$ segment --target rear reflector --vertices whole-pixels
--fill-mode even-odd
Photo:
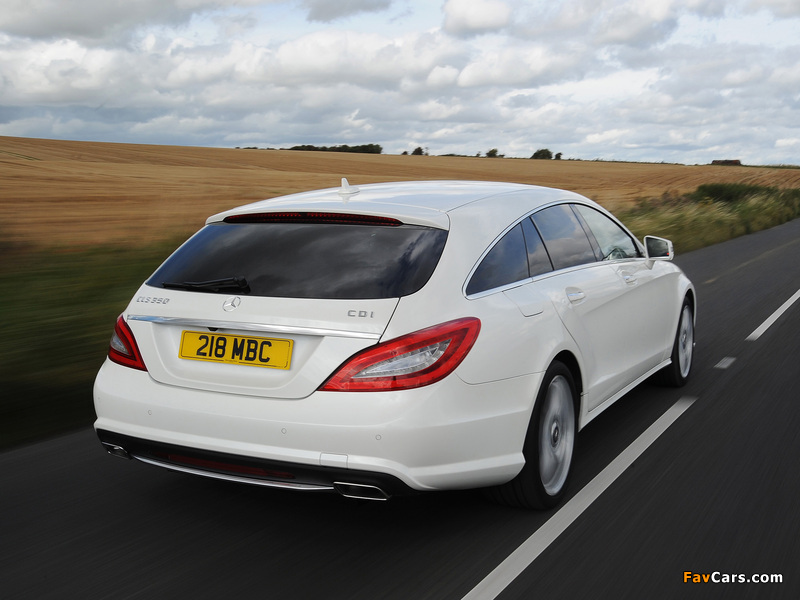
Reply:
[[[291,473],[258,467],[191,457],[181,455],[162,453],[156,453],[156,457],[169,463],[194,467],[208,471],[234,474],[265,478],[289,479],[293,479],[296,477]]]
[[[448,322],[403,336],[374,346],[354,355],[323,384],[320,391],[372,391],[409,389],[429,385],[442,379],[452,372],[464,359],[476,340],[480,330],[480,319],[469,317]]]

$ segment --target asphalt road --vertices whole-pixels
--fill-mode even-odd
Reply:
[[[521,571],[489,598],[800,598],[800,409],[800,299],[755,341],[746,338],[800,289],[800,219],[787,225],[682,256],[677,261],[697,285],[699,305],[695,370],[688,386],[678,390],[643,384],[594,421],[579,436],[570,497],[583,495],[593,480],[681,398],[695,400],[646,450]],[[564,512],[529,512],[493,505],[475,491],[424,495],[382,503],[348,500],[332,495],[304,495],[190,477],[105,455],[90,429],[0,454],[0,599],[274,598],[279,599],[461,599],[479,589],[487,575],[504,577],[503,561],[543,527],[563,519]],[[755,574],[780,575],[782,583],[739,583]]]

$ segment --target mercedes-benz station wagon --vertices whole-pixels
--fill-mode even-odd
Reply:
[[[654,236],[638,241],[616,218],[591,200],[568,191],[508,183],[453,181],[386,183],[356,187],[343,180],[341,187],[270,199],[218,214],[168,258],[139,289],[116,322],[108,356],[95,381],[96,432],[109,453],[186,473],[292,490],[335,491],[352,498],[379,499],[415,491],[487,488],[498,501],[524,507],[549,508],[561,501],[568,482],[577,432],[632,388],[654,375],[668,385],[684,385],[692,365],[696,300],[692,283],[672,261],[672,243]]]

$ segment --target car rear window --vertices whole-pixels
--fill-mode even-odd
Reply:
[[[233,287],[197,286],[201,291],[224,293],[247,293],[251,295],[271,297],[336,299],[372,299],[402,297],[418,291],[430,278],[440,258],[447,236],[447,231],[423,226],[292,222],[260,222],[224,223],[209,224],[183,244],[146,282],[153,287],[176,287],[185,282],[201,283],[237,279],[237,283],[244,281],[241,291]]]

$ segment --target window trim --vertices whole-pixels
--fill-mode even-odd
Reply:
[[[596,265],[603,265],[640,260],[644,258],[644,250],[640,241],[612,214],[598,205],[594,205],[571,198],[569,199],[553,201],[538,207],[528,212],[501,231],[479,257],[470,270],[462,286],[462,294],[469,300],[478,299],[560,274],[590,268]],[[595,255],[595,261],[558,269],[543,273],[500,286],[471,294],[467,294],[466,289],[475,273],[485,258],[505,235],[526,219],[530,219],[536,213],[551,207],[564,204],[569,206],[586,233]],[[630,236],[641,256],[633,258],[617,259],[605,261],[598,257],[599,251],[599,245],[593,233],[579,213],[575,210],[574,205],[581,205],[599,212],[609,218]],[[541,238],[549,258],[550,254],[546,241]],[[534,220],[530,220],[538,231]]]

